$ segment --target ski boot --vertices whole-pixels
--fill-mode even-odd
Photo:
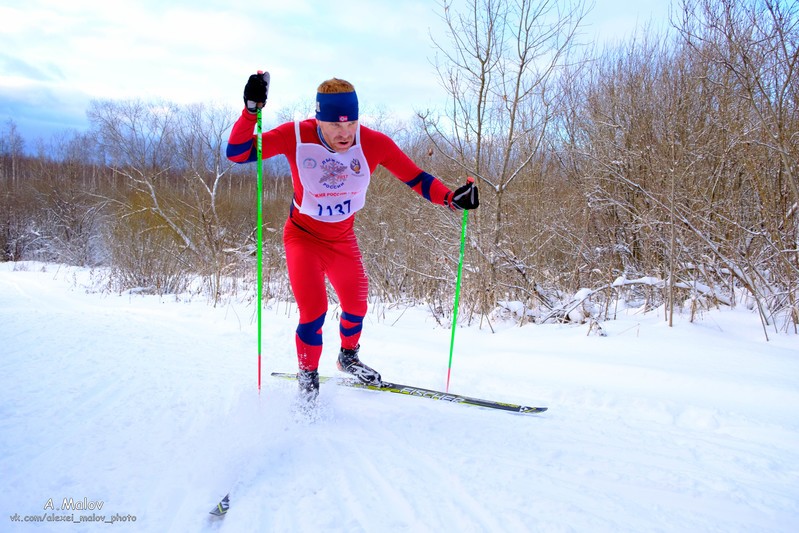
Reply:
[[[370,367],[364,364],[359,360],[358,353],[360,344],[353,349],[347,349],[341,348],[337,362],[337,366],[339,370],[353,375],[362,383],[369,385],[374,385],[378,386],[382,383],[380,374]]]
[[[317,370],[304,370],[300,369],[297,375],[297,379],[299,386],[299,392],[300,398],[304,400],[308,403],[314,402],[318,396],[319,392],[319,375]]]

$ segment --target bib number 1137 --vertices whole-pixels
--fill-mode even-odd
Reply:
[[[351,210],[351,200],[347,200],[341,203],[333,205],[318,205],[318,216],[321,217],[328,216],[343,215],[350,214]]]

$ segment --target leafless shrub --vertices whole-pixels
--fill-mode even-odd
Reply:
[[[657,32],[645,27],[630,39],[603,49],[578,47],[576,42],[585,2],[476,1],[440,3],[449,34],[437,36],[437,72],[450,97],[441,111],[424,110],[414,124],[399,123],[379,112],[369,113],[370,125],[389,133],[418,164],[454,189],[472,175],[481,189],[481,209],[469,214],[460,317],[483,324],[512,315],[520,323],[548,321],[596,321],[614,317],[621,306],[662,310],[666,321],[683,312],[693,319],[715,305],[745,305],[760,313],[765,328],[799,329],[799,133],[799,24],[797,3],[772,0],[676,0],[671,30]],[[12,122],[0,134],[0,245],[4,260],[41,259],[111,267],[114,290],[138,289],[161,293],[198,290],[215,303],[238,291],[255,292],[255,168],[231,166],[221,155],[235,112],[208,106],[182,106],[161,102],[94,102],[89,111],[93,129],[86,135],[65,136],[31,157]],[[443,325],[452,311],[462,218],[410,194],[400,181],[379,170],[373,177],[366,208],[357,216],[358,235],[369,275],[372,305],[424,304]],[[264,298],[290,300],[282,242],[282,230],[292,192],[285,163],[275,159],[264,165]],[[282,116],[292,118],[299,111],[288,109]]]

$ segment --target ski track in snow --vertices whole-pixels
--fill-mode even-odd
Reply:
[[[551,408],[541,415],[520,415],[323,384],[317,410],[305,414],[296,403],[296,384],[267,377],[270,371],[294,371],[293,334],[297,318],[283,307],[264,310],[263,387],[257,391],[253,309],[243,304],[218,307],[166,298],[85,293],[88,271],[33,263],[0,266],[0,477],[4,485],[0,531],[88,531],[108,527],[132,531],[386,531],[433,532],[534,531],[793,532],[799,521],[799,336],[771,333],[772,342],[764,342],[757,317],[744,311],[707,313],[702,322],[667,328],[658,316],[626,316],[604,324],[608,338],[588,337],[584,326],[496,326],[497,333],[464,326],[457,332],[451,392]],[[363,358],[393,381],[444,390],[450,333],[418,310],[408,310],[399,321],[368,316],[362,345]],[[134,515],[137,522],[111,524],[17,523],[10,516],[44,515],[46,502],[53,498],[56,513],[64,498],[103,500],[101,515]],[[326,349],[320,372],[333,376],[337,329],[331,311],[325,330]],[[232,511],[223,519],[209,519],[208,510],[230,490]]]

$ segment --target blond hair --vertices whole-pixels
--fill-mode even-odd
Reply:
[[[317,90],[318,93],[327,94],[354,92],[355,90],[354,86],[349,82],[345,80],[336,78],[331,78],[321,83]]]

